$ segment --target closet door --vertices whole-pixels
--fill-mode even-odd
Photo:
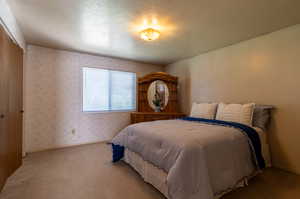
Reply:
[[[17,168],[21,166],[22,162],[23,153],[23,115],[24,111],[23,104],[23,49],[21,49],[18,45],[17,47],[17,71],[16,75],[17,95],[17,111],[18,109],[17,116],[17,133],[18,131],[17,138],[17,157],[16,166]]]
[[[22,157],[22,59],[23,61],[22,54],[22,50],[15,44],[9,39],[8,46],[9,56],[8,67],[9,67],[8,71],[9,93],[8,97],[9,97],[8,125],[8,150],[9,152],[8,157],[9,169],[8,174],[10,175],[21,165]]]
[[[7,177],[8,177],[8,142],[8,69],[7,65],[8,59],[8,51],[6,50],[7,46],[7,40],[5,31],[0,27],[0,191],[3,186]]]
[[[22,159],[22,84],[23,62],[23,52],[8,36],[4,30],[0,26],[0,192],[7,178],[21,165]]]

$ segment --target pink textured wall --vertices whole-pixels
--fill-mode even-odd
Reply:
[[[109,140],[119,131],[130,123],[130,113],[126,112],[96,113],[84,113],[81,111],[82,97],[82,78],[81,67],[89,66],[110,69],[136,72],[139,77],[151,72],[164,71],[162,66],[146,64],[132,61],[104,57],[52,49],[30,45],[29,44],[26,54],[24,72],[24,104],[25,112],[24,123],[25,151],[30,152],[81,144],[97,142]],[[75,135],[71,132],[75,129]]]

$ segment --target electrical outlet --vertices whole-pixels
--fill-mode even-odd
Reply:
[[[75,129],[72,129],[72,133],[74,136],[76,132]]]

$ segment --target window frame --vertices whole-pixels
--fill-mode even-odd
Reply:
[[[88,114],[105,113],[120,113],[125,112],[123,113],[130,112],[135,112],[137,109],[137,73],[135,72],[123,70],[119,70],[102,67],[88,66],[84,66],[82,67],[81,68],[81,106],[81,112],[84,113]],[[135,74],[135,107],[134,105],[133,109],[109,110],[98,110],[94,111],[88,110],[84,110],[83,103],[84,93],[83,95],[84,83],[84,77],[83,79],[84,72],[84,68],[98,69],[103,70],[113,71],[120,72],[124,72],[131,73]],[[110,82],[111,84],[111,80],[109,83],[109,87],[111,87]],[[111,98],[111,96],[108,97]]]

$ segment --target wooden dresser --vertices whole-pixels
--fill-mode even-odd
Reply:
[[[131,113],[131,122],[132,124],[136,123],[149,121],[162,120],[175,119],[180,118],[185,116],[185,114],[181,113],[177,113],[159,112],[135,112]]]
[[[138,108],[137,112],[131,113],[131,123],[135,123],[151,121],[160,120],[164,120],[180,118],[185,116],[184,114],[179,112],[178,100],[177,99],[177,94],[178,78],[174,76],[168,74],[164,72],[156,72],[147,75],[138,79]],[[158,100],[154,97],[159,97],[161,104],[160,103],[161,108],[157,111],[153,101]]]

